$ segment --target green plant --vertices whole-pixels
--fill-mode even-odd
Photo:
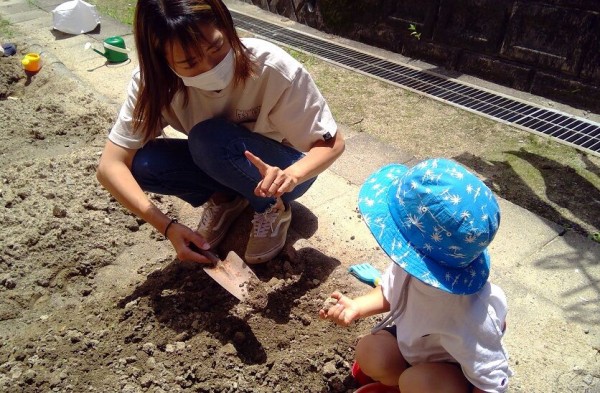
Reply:
[[[136,4],[137,0],[124,1],[120,0],[90,0],[89,2],[97,7],[98,11],[103,15],[109,16],[121,22],[129,25],[133,25],[133,17]]]
[[[285,50],[293,57],[301,63],[306,66],[309,66],[315,64],[316,59],[315,57],[304,52],[301,52],[291,48],[284,47]]]
[[[14,33],[10,26],[10,22],[4,19],[0,18],[0,37],[5,38],[12,38],[14,35]]]
[[[417,31],[417,28],[415,24],[410,24],[408,29],[411,33],[409,34],[414,37],[418,40],[420,40],[421,36],[421,33]]]

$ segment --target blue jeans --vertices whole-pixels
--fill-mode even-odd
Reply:
[[[303,157],[303,153],[223,119],[209,119],[198,124],[192,128],[187,139],[155,139],[136,152],[132,165],[132,174],[144,191],[160,194],[176,196],[196,207],[202,205],[216,192],[244,196],[256,212],[263,212],[275,202],[275,198],[262,198],[254,194],[255,187],[262,178],[258,170],[243,154],[247,149],[268,164],[284,169]],[[291,192],[283,194],[281,198],[286,204],[304,194],[314,182],[315,177],[299,185]]]

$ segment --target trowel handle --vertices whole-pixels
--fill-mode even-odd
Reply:
[[[195,252],[196,252],[206,257],[213,265],[214,266],[216,266],[220,260],[220,259],[214,252],[207,250],[199,249],[194,243],[190,243],[189,248]]]

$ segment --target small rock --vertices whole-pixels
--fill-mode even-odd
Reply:
[[[143,391],[139,387],[131,383],[126,383],[122,388],[122,393],[140,393]]]
[[[142,376],[139,381],[141,387],[143,388],[147,388],[154,384],[155,378],[153,374],[147,373],[143,375]]]
[[[66,338],[69,339],[72,344],[77,343],[81,341],[83,337],[83,335],[81,332],[74,330],[69,330],[66,335]]]
[[[15,360],[20,362],[25,360],[27,355],[23,352],[17,352],[14,354],[14,358]]]
[[[61,379],[59,375],[55,374],[53,374],[50,379],[49,382],[49,384],[51,388],[58,387],[61,383],[62,380]]]
[[[138,299],[136,299],[135,300],[128,302],[123,309],[128,310],[135,307],[138,303]]]
[[[183,332],[175,336],[174,340],[177,342],[178,341],[186,341],[189,337],[189,336],[188,332]]]
[[[55,205],[53,208],[53,213],[54,217],[60,218],[64,218],[67,216],[67,212],[66,209]]]
[[[3,285],[5,288],[10,289],[14,289],[17,285],[17,284],[16,280],[7,274],[5,275],[0,276],[0,285]]]
[[[153,355],[156,349],[156,345],[153,343],[149,342],[144,344],[143,343],[142,350],[149,355]]]
[[[146,366],[150,369],[152,370],[156,368],[156,361],[154,357],[150,356],[146,361]]]
[[[221,353],[227,355],[235,355],[237,352],[233,344],[229,343],[225,345],[220,349],[220,351]]]
[[[26,370],[23,374],[23,379],[27,384],[31,384],[36,381],[35,380],[37,376],[36,372],[34,370],[30,369],[28,370]]]
[[[324,365],[322,371],[324,376],[331,376],[336,374],[337,372],[337,368],[335,362],[336,361],[330,361]]]
[[[321,307],[323,310],[327,311],[333,306],[337,304],[337,300],[335,298],[329,297],[323,302],[323,303]]]

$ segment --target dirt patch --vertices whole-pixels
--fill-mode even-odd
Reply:
[[[335,288],[324,284],[339,262],[312,249],[288,252],[268,264],[253,267],[268,293],[252,289],[256,308],[247,309],[206,275],[200,266],[175,260],[170,244],[146,224],[122,208],[95,180],[95,167],[116,112],[75,79],[48,65],[30,79],[22,73],[18,56],[0,58],[0,116],[3,125],[0,140],[2,226],[0,238],[0,390],[14,392],[58,391],[63,392],[162,392],[171,391],[222,392],[344,392],[356,386],[349,375],[356,335],[318,320],[317,312],[327,294]],[[153,201],[164,211],[176,216],[178,202],[153,194]],[[365,332],[373,321],[364,321]]]
[[[268,294],[266,289],[263,283],[256,279],[252,278],[246,285],[248,293],[248,297],[246,301],[252,310],[258,311],[263,310],[267,307],[268,303]]]

